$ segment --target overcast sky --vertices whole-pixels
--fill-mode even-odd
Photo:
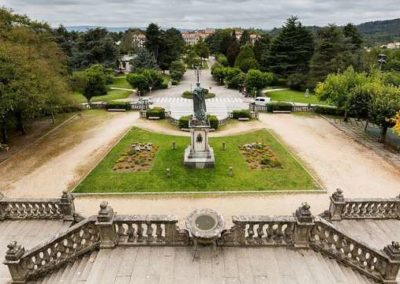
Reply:
[[[66,26],[87,25],[115,27],[145,27],[152,21],[164,27],[174,26],[179,28],[232,27],[257,27],[267,29],[275,27],[280,27],[289,16],[296,15],[306,25],[324,25],[329,23],[344,24],[350,22],[357,24],[366,21],[391,19],[400,17],[400,0],[281,0],[277,1],[255,0],[0,0],[0,4],[12,9],[16,12],[26,14],[32,18],[49,22],[53,27],[62,24]]]

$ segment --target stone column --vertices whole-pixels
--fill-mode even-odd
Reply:
[[[391,242],[393,243],[387,246],[383,249],[384,253],[389,257],[389,262],[387,266],[386,266],[384,278],[382,282],[388,284],[393,284],[397,283],[396,278],[399,272],[400,266],[400,243],[398,242]]]
[[[8,266],[11,276],[12,280],[11,283],[26,283],[26,279],[25,278],[26,272],[20,264],[20,261],[22,257],[25,252],[25,250],[23,246],[16,244],[18,243],[14,241],[10,243],[7,245],[8,249],[6,253],[4,264]]]
[[[63,191],[60,201],[61,208],[64,218],[63,216],[64,221],[74,221],[75,206],[74,205],[74,196],[70,193],[66,191]]]
[[[108,202],[105,201],[100,204],[100,209],[97,216],[96,226],[98,227],[100,235],[100,248],[111,248],[115,247],[118,241],[118,236],[113,222],[115,214],[112,208],[108,206]]]
[[[303,203],[295,212],[296,221],[297,221],[295,226],[294,233],[294,247],[299,249],[304,248],[309,248],[310,239],[311,231],[315,225],[314,220],[314,216],[311,214],[310,207],[307,203]]]
[[[332,221],[337,221],[341,220],[341,218],[345,204],[346,204],[342,190],[338,188],[331,196],[330,199],[330,205],[329,209],[330,217]]]

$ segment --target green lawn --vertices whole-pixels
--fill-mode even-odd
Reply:
[[[319,100],[318,97],[313,94],[310,94],[309,97],[305,97],[303,92],[291,90],[283,90],[281,91],[277,91],[265,93],[265,96],[271,97],[272,102],[273,101],[280,101],[291,102],[304,103],[327,105],[327,103]]]
[[[132,86],[127,82],[126,77],[126,76],[122,75],[124,76],[116,76],[112,79],[114,80],[112,84],[109,86],[114,87],[123,88],[132,89]]]
[[[288,190],[290,191],[319,189],[314,180],[304,169],[267,130],[261,130],[246,135],[215,138],[210,138],[210,144],[214,148],[216,159],[216,167],[212,169],[188,169],[183,166],[183,152],[190,142],[188,137],[178,137],[152,133],[138,128],[133,128],[111,151],[104,159],[74,191],[79,193],[88,192],[96,193],[117,192],[175,192],[240,191]],[[144,172],[134,172],[128,173],[114,172],[112,168],[121,155],[127,151],[134,142],[146,143],[150,142],[160,147],[159,148],[150,171]],[[261,142],[269,145],[282,164],[283,168],[256,170],[250,170],[246,162],[239,151],[238,146],[253,142]],[[227,173],[230,166],[234,168],[234,176],[230,177]],[[166,168],[171,168],[171,178],[166,177]],[[177,147],[176,151],[171,149],[171,144],[175,140]],[[226,142],[228,150],[222,151],[222,142]]]

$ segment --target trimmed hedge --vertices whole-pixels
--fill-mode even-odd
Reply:
[[[130,103],[114,102],[109,102],[111,103],[107,103],[105,107],[107,109],[105,110],[114,109],[124,109],[128,111],[129,110],[131,110],[131,106]]]
[[[216,130],[218,129],[219,125],[219,121],[217,117],[218,116],[213,115],[209,115],[208,118],[210,123],[210,127]]]
[[[205,99],[207,99],[213,98],[217,95],[214,93],[209,93],[208,89],[204,89],[205,97]],[[189,91],[186,91],[182,93],[182,97],[185,98],[189,99],[193,99],[193,93]]]
[[[249,110],[244,109],[242,110],[234,110],[232,113],[232,118],[235,119],[243,118],[247,118],[251,119],[251,114]]]
[[[153,117],[159,117],[160,119],[164,119],[165,117],[165,109],[160,107],[153,107],[155,108],[148,109],[146,112],[146,118]]]
[[[267,112],[280,111],[292,111],[293,109],[293,105],[289,103],[281,102],[274,102],[272,103],[268,103],[266,104],[267,108]]]
[[[323,106],[315,106],[314,111],[316,113],[326,115],[343,116],[344,116],[345,113],[343,109],[339,109],[335,107]]]
[[[178,127],[181,129],[185,129],[189,128],[189,121],[191,118],[191,116],[184,116],[180,117],[178,124]]]

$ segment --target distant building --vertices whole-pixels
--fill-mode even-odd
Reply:
[[[184,40],[187,45],[195,45],[200,39],[204,39],[203,40],[214,33],[216,31],[213,29],[206,29],[202,30],[198,30],[194,31],[182,32],[182,36]]]
[[[124,55],[120,57],[119,62],[119,71],[125,73],[130,73],[132,69],[131,63],[132,59],[136,56],[126,55]]]
[[[400,42],[391,42],[393,43],[389,43],[385,45],[381,45],[381,48],[394,49],[399,49],[400,47]]]
[[[146,37],[144,33],[138,33],[140,32],[136,33],[132,36],[132,46],[137,47],[135,48],[140,48],[144,47],[145,41],[146,41]]]

